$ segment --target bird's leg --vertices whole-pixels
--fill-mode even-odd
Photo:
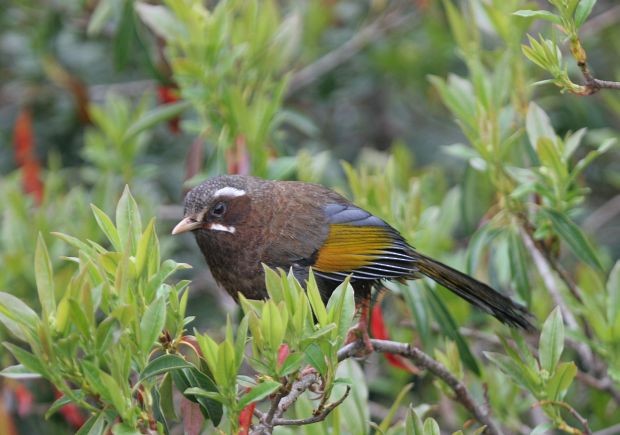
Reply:
[[[374,351],[368,332],[368,321],[370,309],[370,293],[361,297],[356,307],[359,314],[358,323],[349,329],[345,343],[348,344],[357,341],[361,341],[364,346],[360,351],[359,356],[366,356]]]

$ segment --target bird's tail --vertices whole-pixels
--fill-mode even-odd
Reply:
[[[502,322],[512,326],[531,331],[536,329],[530,321],[533,317],[527,308],[513,301],[509,298],[501,294],[489,286],[436,260],[417,253],[418,255],[416,265],[420,273],[432,279],[474,305],[491,314]]]

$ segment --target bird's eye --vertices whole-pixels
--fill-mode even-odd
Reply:
[[[226,204],[222,202],[217,202],[219,203],[215,204],[211,210],[211,215],[216,217],[220,217],[225,213],[226,209]]]

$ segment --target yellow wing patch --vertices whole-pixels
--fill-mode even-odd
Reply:
[[[384,252],[393,245],[393,237],[387,228],[372,226],[356,226],[344,224],[331,224],[327,240],[319,250],[317,259],[313,267],[319,271],[326,272],[350,272],[371,264]]]

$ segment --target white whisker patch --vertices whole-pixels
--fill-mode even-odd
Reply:
[[[232,234],[236,233],[236,228],[233,226],[228,226],[217,223],[212,223],[207,226],[211,230],[228,232]]]
[[[233,197],[237,197],[241,196],[246,195],[247,192],[245,190],[239,189],[233,187],[227,186],[228,187],[221,188],[215,192],[214,193],[212,197],[217,198],[222,196]]]

